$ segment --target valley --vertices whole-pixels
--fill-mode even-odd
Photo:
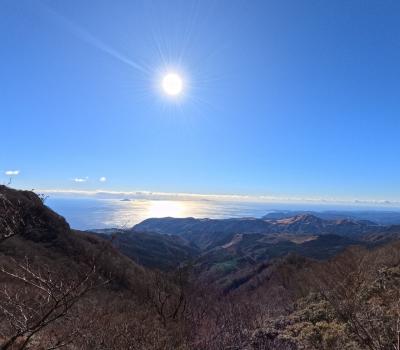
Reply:
[[[400,249],[398,226],[379,225],[371,221],[339,218],[322,219],[310,214],[299,214],[285,218],[261,219],[177,219],[171,218],[149,219],[129,229],[100,229],[90,232],[72,230],[63,218],[45,206],[40,198],[32,192],[15,190],[0,186],[0,282],[2,290],[0,297],[0,339],[3,349],[46,349],[64,344],[63,348],[72,349],[216,349],[371,349],[391,349],[397,338],[396,327],[399,315],[398,302],[400,286]]]

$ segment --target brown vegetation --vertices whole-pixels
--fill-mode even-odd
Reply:
[[[199,278],[199,269],[185,266],[166,272],[144,268],[119,253],[110,243],[92,235],[71,230],[65,220],[43,205],[42,201],[31,192],[14,191],[3,186],[0,190],[0,341],[2,349],[160,349],[197,350],[238,349],[255,350],[268,349],[295,350],[343,349],[400,350],[400,243],[394,242],[372,250],[354,247],[328,261],[316,261],[293,255],[249,267],[230,276],[230,288],[222,290],[205,278]]]

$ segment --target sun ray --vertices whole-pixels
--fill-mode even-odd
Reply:
[[[121,62],[126,64],[131,67],[146,74],[151,74],[151,71],[143,65],[136,62],[119,52],[96,37],[87,30],[81,26],[64,16],[60,14],[52,8],[48,7],[43,4],[43,6],[47,12],[51,14],[57,21],[57,22],[62,24],[73,34],[78,38],[87,43],[108,54]]]

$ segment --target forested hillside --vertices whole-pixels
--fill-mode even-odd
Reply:
[[[262,224],[257,223],[254,233],[242,233],[235,228],[222,242],[210,245],[208,250],[200,249],[211,242],[205,228],[201,229],[201,247],[192,245],[183,229],[172,236],[162,233],[118,232],[108,236],[72,230],[64,219],[44,205],[42,198],[31,192],[14,190],[1,185],[0,191],[0,342],[3,349],[164,349],[197,350],[238,349],[254,350],[267,349],[298,350],[303,349],[400,350],[400,242],[396,241],[396,228],[379,230],[379,236],[368,228],[365,233],[374,244],[361,244],[359,227],[364,223],[356,224],[355,239],[347,234],[332,235],[331,228],[326,232],[297,232],[281,236],[272,231],[268,237],[257,230]]]

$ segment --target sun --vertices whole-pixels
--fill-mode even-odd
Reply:
[[[183,90],[183,81],[181,77],[178,74],[170,72],[165,75],[162,80],[162,87],[164,92],[168,95],[172,96],[176,96],[181,94]]]

